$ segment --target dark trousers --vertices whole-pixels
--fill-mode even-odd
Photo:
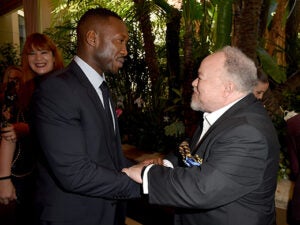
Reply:
[[[289,202],[288,213],[288,223],[291,225],[300,225],[300,174],[298,174],[295,184],[293,194],[291,201]]]
[[[44,221],[40,221],[38,225],[70,225],[75,223],[72,222],[68,223],[64,222],[60,223],[62,222],[54,222]]]
[[[17,222],[17,225],[32,224],[34,224],[34,204],[35,182],[35,175],[32,174],[25,177],[15,178],[12,179],[14,185],[16,189],[17,198],[15,210]]]

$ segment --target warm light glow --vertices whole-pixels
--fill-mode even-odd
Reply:
[[[168,3],[178,9],[181,9],[182,1],[183,0],[168,0]]]
[[[21,10],[19,10],[17,11],[18,15],[22,16],[23,17],[24,17],[24,13],[23,9]]]
[[[168,4],[172,5],[174,8],[181,9],[182,5],[182,1],[184,0],[167,0]],[[196,0],[196,2],[200,3],[200,0]]]

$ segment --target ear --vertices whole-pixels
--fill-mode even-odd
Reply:
[[[86,34],[86,41],[89,45],[94,47],[96,46],[97,36],[96,32],[93,30],[89,30]]]
[[[229,81],[225,83],[224,96],[224,97],[228,97],[230,94],[234,92],[235,86],[233,82],[232,82]]]

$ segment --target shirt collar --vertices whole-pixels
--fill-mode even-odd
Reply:
[[[212,126],[217,120],[218,119],[230,108],[235,104],[243,98],[240,98],[235,101],[215,111],[210,113],[205,112],[203,115],[203,118],[206,119],[210,126]]]
[[[105,78],[104,74],[102,75],[101,75],[98,73],[89,65],[78,56],[76,56],[75,55],[74,60],[82,70],[95,89],[98,89],[102,83],[104,80],[105,82]]]

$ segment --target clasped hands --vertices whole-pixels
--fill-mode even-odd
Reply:
[[[9,124],[9,126],[1,128],[1,137],[7,141],[13,143],[14,141],[15,143],[17,139],[17,135],[16,133],[13,125],[11,124]]]
[[[155,158],[151,159],[148,159],[141,162],[135,165],[128,168],[123,168],[122,171],[123,172],[127,174],[131,179],[138,183],[142,184],[142,179],[141,175],[143,168],[151,164],[159,165],[163,165],[163,159],[161,158]]]
[[[23,122],[17,122],[19,123],[10,124],[9,123],[7,127],[2,127],[1,130],[1,137],[5,140],[12,143],[16,142],[18,138],[23,137],[29,134],[29,126],[27,123]]]

